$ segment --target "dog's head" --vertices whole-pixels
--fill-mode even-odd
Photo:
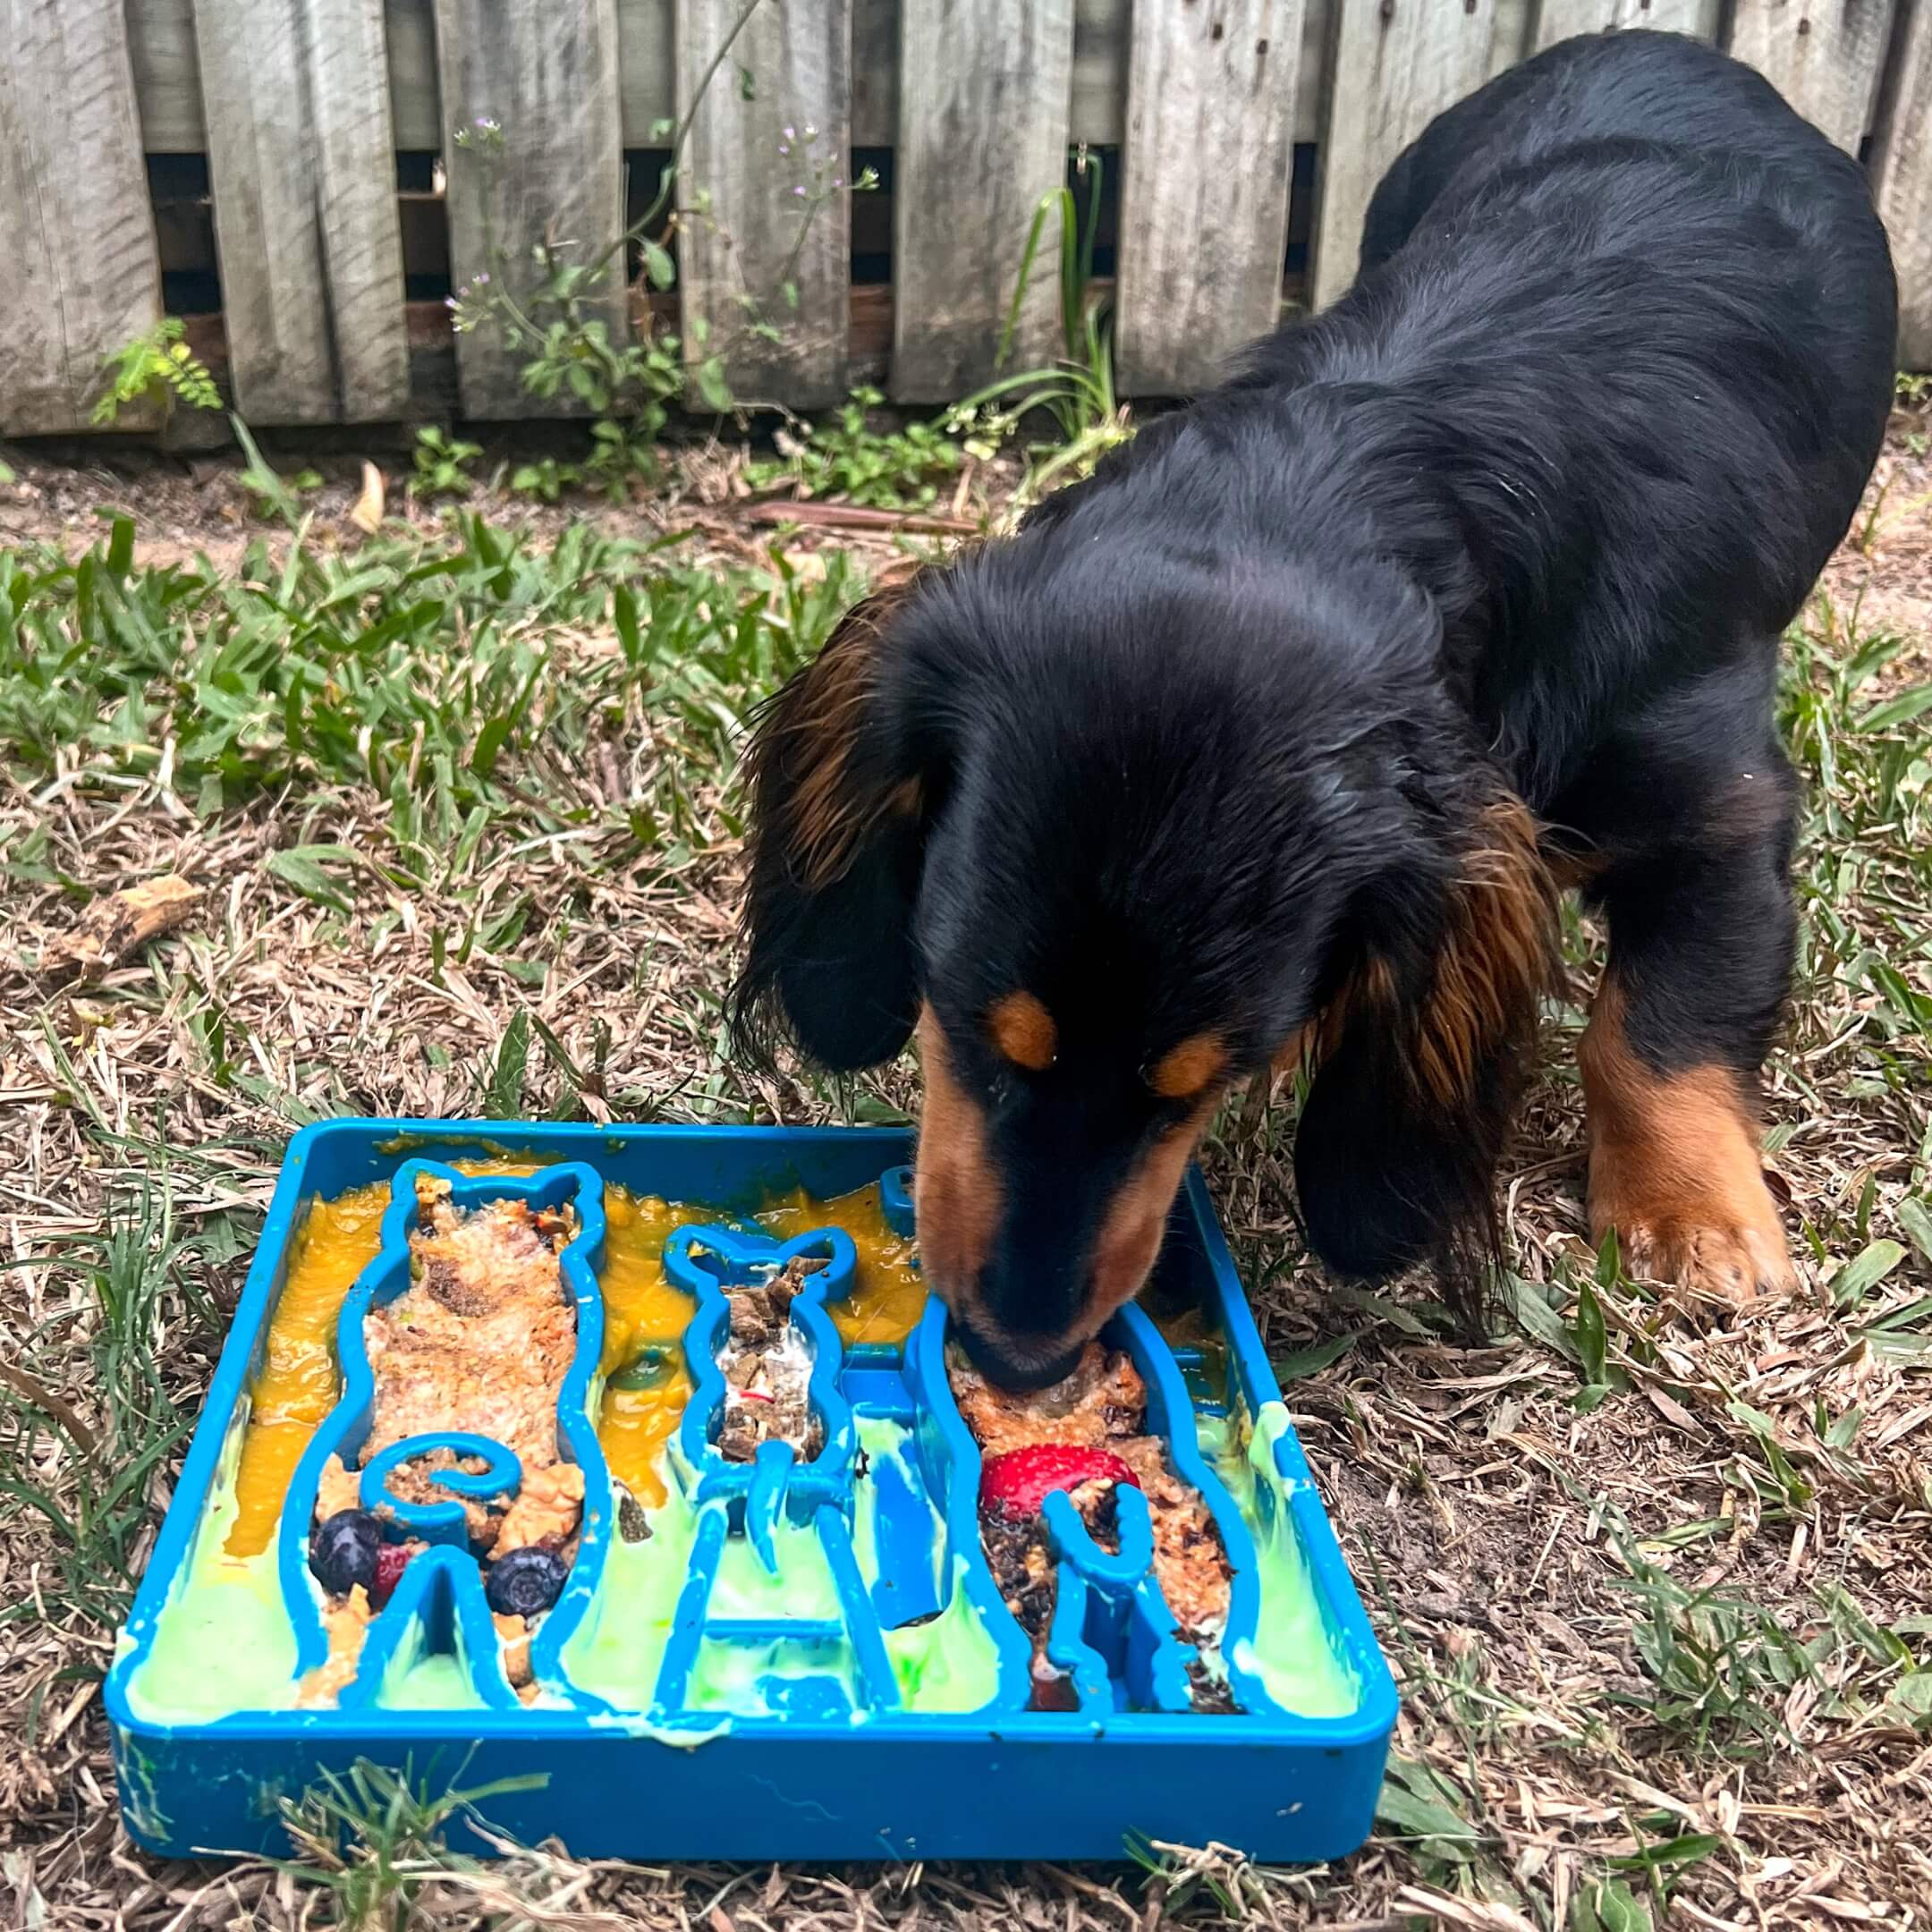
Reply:
[[[1486,1059],[1514,1025],[1538,945],[1528,908],[1534,841],[1440,689],[1436,620],[1419,598],[1382,577],[1251,580],[1213,559],[1062,543],[1049,531],[984,550],[867,598],[765,712],[755,737],[746,962],[735,1004],[741,1037],[756,1050],[786,1037],[820,1066],[849,1071],[891,1060],[917,1032],[926,1089],[915,1189],[924,1267],[983,1367],[1013,1386],[1048,1382],[1149,1274],[1189,1159],[1229,1089],[1302,1045],[1334,1048],[1362,1027],[1392,1030],[1450,1136],[1487,1131]]]

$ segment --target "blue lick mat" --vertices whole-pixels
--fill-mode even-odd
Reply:
[[[782,1243],[736,1218],[797,1190],[824,1200],[877,1186],[887,1221],[909,1234],[908,1138],[895,1130],[692,1129],[347,1120],[307,1128],[292,1143],[235,1320],[106,1690],[125,1822],[142,1843],[171,1854],[285,1852],[279,1802],[364,1758],[446,1788],[540,1774],[539,1787],[493,1796],[479,1808],[492,1828],[529,1843],[555,1834],[577,1855],[702,1859],[1122,1858],[1131,1839],[1226,1843],[1270,1861],[1326,1860],[1352,1851],[1370,1831],[1396,1696],[1291,1428],[1203,1183],[1191,1174],[1146,1304],[1158,1312],[1196,1307],[1207,1347],[1168,1342],[1143,1307],[1122,1310],[1105,1338],[1128,1352],[1148,1389],[1148,1429],[1213,1515],[1232,1577],[1218,1656],[1182,1641],[1159,1592],[1146,1497],[1123,1483],[1114,1548],[1097,1543],[1065,1496],[1048,1496],[1044,1516],[1058,1572],[1046,1652],[1076,1709],[1030,1710],[1031,1645],[1004,1604],[979,1544],[979,1453],[947,1385],[944,1308],[932,1301],[902,1347],[843,1346],[829,1310],[853,1285],[853,1241],[835,1224]],[[526,1705],[508,1682],[458,1500],[402,1502],[385,1487],[399,1457],[441,1446],[487,1458],[485,1476],[450,1471],[449,1492],[513,1494],[520,1467],[508,1448],[476,1436],[416,1436],[360,1467],[360,1497],[427,1545],[369,1628],[357,1672],[331,1708],[294,1708],[294,1690],[217,1718],[170,1723],[140,1682],[161,1621],[209,1568],[210,1504],[230,1481],[295,1232],[311,1200],[392,1180],[381,1251],[348,1293],[337,1331],[341,1392],[294,1469],[265,1584],[297,1677],[328,1652],[307,1539],[326,1460],[357,1469],[372,1395],[362,1318],[407,1288],[419,1174],[449,1181],[459,1207],[511,1196],[577,1214],[562,1272],[575,1305],[576,1351],[559,1400],[557,1453],[584,1471],[581,1535],[563,1594],[535,1626],[530,1658],[541,1696]],[[598,1448],[605,1185],[716,1209],[665,1242],[665,1275],[695,1300],[683,1348],[693,1391],[669,1451],[676,1522],[640,1542]],[[746,1462],[717,1453],[728,1292],[801,1253],[819,1262],[790,1312],[808,1356],[818,1438],[808,1460],[769,1440]],[[395,1686],[430,1658],[456,1698],[408,1708]],[[444,1165],[503,1155],[543,1164],[532,1177],[463,1177]],[[949,1625],[977,1661],[948,1680],[925,1638]],[[647,1691],[614,1694],[634,1634]],[[1293,1657],[1318,1656],[1323,1693],[1301,1699]],[[1194,1707],[1209,1679],[1234,1713]],[[809,1554],[809,1587],[786,1585],[799,1550]],[[652,1562],[673,1567],[656,1590],[636,1589]],[[758,1588],[720,1590],[725,1569]]]

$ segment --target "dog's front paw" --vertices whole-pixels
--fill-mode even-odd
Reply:
[[[1634,1207],[1614,1212],[1592,1203],[1592,1234],[1600,1242],[1614,1228],[1626,1271],[1640,1278],[1674,1284],[1689,1300],[1747,1303],[1764,1296],[1788,1296],[1798,1284],[1773,1199],[1760,1180],[1757,1187],[1761,1199],[1748,1216],[1738,1215],[1734,1199],[1713,1200],[1704,1213],[1649,1220]]]
[[[1599,1243],[1614,1229],[1630,1274],[1674,1284],[1686,1301],[1738,1304],[1790,1293],[1797,1285],[1778,1209],[1762,1174],[1756,1123],[1742,1081],[1728,1068],[1707,1066],[1659,1074],[1629,1052],[1614,1025],[1593,1019],[1581,1057],[1589,1108],[1589,1159],[1588,1200],[1590,1231]]]

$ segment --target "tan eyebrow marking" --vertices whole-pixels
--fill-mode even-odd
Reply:
[[[1195,1097],[1224,1071],[1227,1062],[1226,1049],[1219,1038],[1211,1033],[1201,1033],[1186,1038],[1160,1057],[1148,1072],[1148,1085],[1163,1098],[1182,1099]]]
[[[987,1030],[998,1051],[1011,1063],[1033,1072],[1044,1072],[1053,1064],[1057,1055],[1057,1031],[1052,1017],[1036,996],[1025,991],[1013,991],[996,1001],[987,1014]]]

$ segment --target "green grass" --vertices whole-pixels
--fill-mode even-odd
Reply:
[[[298,535],[278,553],[259,540],[233,576],[203,563],[135,569],[133,522],[116,516],[105,539],[73,561],[45,549],[0,556],[0,741],[30,770],[76,757],[102,784],[152,784],[206,817],[276,786],[369,786],[388,804],[385,848],[360,855],[300,842],[273,869],[319,903],[339,909],[352,896],[359,865],[400,885],[445,883],[504,828],[582,832],[676,856],[677,841],[694,831],[691,785],[732,766],[744,707],[814,652],[859,586],[843,557],[809,582],[775,552],[770,570],[711,573],[673,560],[670,543],[645,547],[572,529],[547,550],[464,517],[447,543],[391,539],[339,555]],[[657,756],[648,794],[597,807],[575,781],[596,747],[621,742],[648,726]],[[4,855],[8,876],[46,882],[45,843],[30,835]],[[556,652],[558,634],[608,636],[613,650]]]
[[[225,1220],[189,1231],[175,1218],[165,1167],[114,1204],[99,1233],[74,1237],[47,1258],[50,1289],[76,1289],[27,1334],[0,1384],[0,1515],[37,1519],[53,1550],[34,1592],[0,1607],[0,1625],[52,1614],[109,1631],[125,1617],[140,1572],[145,1535],[154,1518],[155,1490],[184,1445],[199,1404],[199,1388],[161,1366],[171,1329],[216,1339],[223,1319],[205,1292],[207,1265],[233,1252],[233,1228]]]
[[[359,1759],[344,1775],[329,1774],[281,1808],[294,1855],[273,1862],[287,1877],[330,1899],[333,1923],[355,1932],[400,1931],[422,1922],[417,1910],[427,1891],[487,1890],[515,1899],[501,1877],[488,1878],[480,1859],[447,1849],[449,1827],[461,1823],[489,1829],[479,1809],[492,1799],[541,1788],[548,1780],[541,1774],[502,1779],[471,1788],[452,1784],[445,1789],[418,1778],[410,1764],[398,1770]]]

